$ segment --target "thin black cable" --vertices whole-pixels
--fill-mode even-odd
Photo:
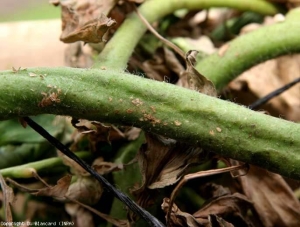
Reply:
[[[258,108],[260,106],[264,104],[274,97],[279,95],[290,88],[296,84],[300,82],[300,77],[282,87],[270,93],[264,97],[260,99],[259,99],[247,107],[253,110]]]
[[[28,117],[22,117],[32,129],[33,129],[51,143],[55,147],[59,150],[64,154],[73,160],[98,180],[103,186],[105,188],[121,201],[127,205],[130,210],[137,214],[145,220],[150,226],[159,227],[165,227],[158,219],[153,216],[148,212],[139,206],[132,200],[127,196],[119,190],[114,187],[102,176],[95,171],[92,167],[87,164],[77,156],[58,140],[49,134],[44,128]]]

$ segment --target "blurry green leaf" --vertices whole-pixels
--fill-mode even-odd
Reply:
[[[138,166],[138,162],[125,167],[124,170],[111,173],[113,174],[114,184],[121,190],[130,196],[129,190],[137,183],[141,181],[141,174]],[[125,164],[129,162],[134,159],[139,149],[143,142],[145,142],[145,136],[141,133],[137,140],[131,141],[119,149],[116,156],[115,163],[123,163]],[[111,211],[110,215],[116,218],[126,218],[127,210],[121,202],[115,198],[113,202]]]
[[[39,143],[45,141],[45,139],[29,127],[23,128],[19,121],[16,119],[10,120],[0,122],[0,146],[10,144],[33,143]],[[62,133],[66,124],[64,118],[55,118],[55,115],[40,115],[31,118],[47,130],[52,136],[57,137],[58,134]]]
[[[47,141],[41,136],[29,127],[23,128],[19,121],[15,119],[11,120],[0,122],[0,169],[7,168],[13,166],[20,165],[26,163],[36,161],[45,158],[52,157],[56,155],[55,148]],[[35,117],[32,117],[35,121],[45,128],[50,134],[59,139],[66,139],[70,135],[69,131],[71,126],[69,128],[65,119],[60,117],[56,117],[53,115],[40,115]]]
[[[13,166],[19,165],[41,159],[42,157],[46,157],[50,155],[51,154],[55,154],[55,149],[49,143],[45,142],[44,143],[24,144],[17,146],[9,145],[1,147],[0,148],[0,169],[1,169]]]

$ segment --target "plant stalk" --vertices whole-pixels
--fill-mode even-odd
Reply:
[[[53,172],[58,172],[67,169],[68,167],[63,164],[63,160],[61,158],[57,157],[52,157],[54,158],[50,158],[39,161],[29,163],[22,165],[15,166],[7,168],[1,169],[0,172],[3,177],[18,178],[30,178],[34,177],[32,171],[35,171],[40,174],[42,172],[48,172],[46,173]],[[91,159],[91,153],[87,152],[77,152],[76,155],[82,159],[86,160]]]
[[[150,0],[145,2],[139,7],[139,11],[149,23],[152,23],[169,14],[170,14],[179,9],[198,10],[214,7],[228,7],[244,11],[251,11],[263,14],[264,15],[272,15],[279,13],[279,9],[269,2],[260,0],[242,0],[244,1],[236,0],[186,0]],[[146,27],[136,14],[137,13],[131,13],[119,28],[107,44],[96,60],[94,67],[99,68],[102,66],[113,69],[119,68],[124,70],[131,55],[135,47],[147,29]]]
[[[227,44],[223,48],[224,51],[219,51],[202,60],[197,64],[196,69],[213,82],[218,90],[219,90],[226,86],[229,82],[248,69],[257,64],[276,57],[287,54],[298,53],[300,52],[300,38],[299,40],[300,28],[299,24],[300,16],[300,9],[293,9],[287,16],[285,22],[277,23],[273,25],[262,27],[256,30],[236,38]]]
[[[114,70],[79,69],[71,68],[31,68],[26,70],[16,72],[8,71],[0,71],[0,92],[2,93],[0,103],[0,120],[4,120],[19,117],[46,113],[60,115],[66,115],[74,117],[126,125],[133,125],[148,131],[196,145],[221,155],[259,166],[291,178],[300,179],[300,125],[295,123],[258,113],[241,106],[167,83],[154,81]],[[53,94],[57,94],[56,100],[50,101]],[[48,96],[50,102],[44,103]]]

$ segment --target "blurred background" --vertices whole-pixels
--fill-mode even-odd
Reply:
[[[44,19],[54,19],[54,18],[58,19],[60,16],[60,9],[56,7],[54,7],[46,0],[41,1],[31,0],[24,0],[20,1],[16,0],[1,0],[0,15],[0,22],[31,20]]]
[[[66,45],[59,41],[59,37],[61,32],[60,9],[59,7],[55,7],[46,0],[42,1],[26,0],[19,1],[17,0],[1,0],[0,15],[0,70],[22,67],[45,66],[64,66],[64,50]]]

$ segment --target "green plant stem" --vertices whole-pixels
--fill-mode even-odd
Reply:
[[[3,177],[18,178],[30,178],[34,177],[31,171],[35,171],[40,174],[42,172],[47,172],[49,175],[49,172],[53,173],[53,172],[57,173],[67,169],[68,167],[63,164],[63,160],[62,159],[58,157],[53,157],[55,158],[50,158],[39,161],[29,163],[22,165],[6,168],[0,170],[0,172]],[[88,152],[77,152],[76,155],[85,160],[90,159],[92,155]]]
[[[108,70],[63,68],[33,68],[15,73],[8,71],[0,72],[0,90],[1,94],[0,105],[0,121],[16,117],[47,113],[59,115],[67,115],[87,119],[118,124],[133,125],[148,131],[197,145],[226,157],[229,157],[263,167],[291,178],[300,179],[300,125],[295,123],[279,119],[255,112],[238,105],[166,83],[146,79],[117,71]],[[61,90],[58,97],[60,100],[43,107],[39,104],[44,97],[41,93],[57,93],[57,89]],[[33,77],[29,75],[38,75]],[[42,77],[38,76],[47,74]]]
[[[197,70],[210,79],[215,85],[218,90],[222,89],[225,86],[232,80],[246,70],[253,66],[266,60],[274,58],[282,55],[300,52],[300,38],[299,40],[300,28],[299,24],[300,16],[300,9],[295,9],[288,14],[285,22],[275,24],[270,26],[266,26],[239,37],[228,43],[223,53],[220,51],[200,61],[196,66]]]
[[[204,9],[212,7],[229,7],[244,11],[252,11],[266,15],[274,15],[280,11],[270,2],[259,0],[216,0],[163,0],[165,1],[158,0],[148,0],[139,7],[139,12],[151,23],[179,9],[187,9],[191,10]],[[147,29],[145,26],[135,13],[131,13],[119,28],[100,54],[96,60],[94,67],[99,68],[102,66],[115,69],[116,68],[125,69],[129,58],[140,39]]]

